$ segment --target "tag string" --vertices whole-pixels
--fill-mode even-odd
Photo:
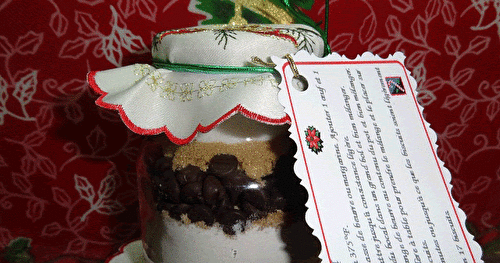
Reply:
[[[272,68],[276,67],[276,64],[271,62],[266,62],[261,59],[260,58],[256,56],[252,56],[251,60],[253,63],[262,65],[266,67],[272,67]]]
[[[290,54],[286,54],[288,55],[285,55],[285,57],[288,61],[291,69],[294,76],[294,78],[299,78],[300,76],[299,72],[295,63],[291,55]]]

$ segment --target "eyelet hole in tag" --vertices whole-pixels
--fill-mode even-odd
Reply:
[[[304,91],[308,89],[308,83],[307,79],[303,76],[301,75],[297,75],[299,76],[294,76],[292,79],[292,86],[299,91]]]
[[[297,67],[291,55],[287,54],[285,57],[288,61],[294,76],[293,75],[292,82],[292,87],[293,87],[299,91],[303,91],[307,90],[308,86],[308,84],[307,79],[303,76],[299,74]]]

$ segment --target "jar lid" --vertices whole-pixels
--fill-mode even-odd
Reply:
[[[283,57],[287,54],[293,54],[300,50],[305,50],[318,56],[322,56],[323,50],[323,41],[320,34],[314,29],[306,25],[272,25],[246,24],[248,25],[219,25],[201,26],[182,29],[165,31],[156,35],[153,41],[152,57],[156,60],[178,63],[233,66],[247,66],[252,64],[251,58],[255,56],[268,61],[271,56]]]
[[[187,144],[200,132],[208,132],[219,124],[237,113],[262,123],[278,125],[288,123],[289,119],[278,100],[278,84],[273,73],[246,70],[231,72],[219,71],[187,70],[192,66],[199,67],[205,65],[216,67],[252,67],[252,57],[257,57],[264,61],[270,61],[271,56],[282,57],[302,49],[321,57],[324,47],[323,40],[320,34],[311,27],[303,25],[211,25],[162,32],[154,38],[152,55],[156,65],[137,64],[109,70],[89,72],[88,79],[91,87],[101,95],[95,103],[101,107],[117,110],[125,124],[133,131],[140,134],[151,135],[164,132],[174,144]],[[181,66],[177,68],[162,67],[163,64]]]

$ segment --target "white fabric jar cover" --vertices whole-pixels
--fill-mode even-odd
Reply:
[[[88,79],[90,86],[101,95],[95,103],[101,107],[118,110],[123,121],[134,132],[146,135],[158,134],[164,132],[174,143],[185,144],[193,140],[198,132],[206,133],[225,120],[237,113],[266,124],[283,124],[289,122],[289,118],[285,113],[277,98],[278,90],[276,78],[270,73],[248,73],[244,71],[238,73],[212,72],[193,72],[186,70],[171,70],[146,64],[135,64],[110,70],[89,72]],[[287,54],[294,54],[299,50],[305,50],[318,56],[323,56],[324,42],[319,33],[309,26],[303,25],[219,25],[203,26],[167,31],[157,34],[153,41],[153,60],[159,63],[187,65],[200,65],[240,67],[259,66],[252,63],[252,57],[256,57],[264,61],[270,61],[271,56],[283,57]]]

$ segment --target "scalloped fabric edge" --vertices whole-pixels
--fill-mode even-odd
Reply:
[[[178,137],[172,134],[166,125],[156,128],[149,129],[140,127],[132,122],[121,105],[108,103],[102,100],[109,94],[100,88],[95,79],[96,74],[101,71],[90,71],[87,76],[87,80],[90,86],[96,93],[100,94],[99,98],[95,101],[96,105],[104,108],[118,111],[120,117],[127,127],[135,133],[143,135],[155,135],[163,133],[173,142],[179,145],[187,144],[195,138],[198,132],[205,133],[211,130],[221,123],[238,113],[239,113],[246,117],[266,124],[279,125],[290,123],[290,117],[285,114],[285,117],[278,119],[274,119],[253,112],[247,109],[240,104],[237,105],[209,125],[204,126],[199,123],[191,135],[184,138]]]

